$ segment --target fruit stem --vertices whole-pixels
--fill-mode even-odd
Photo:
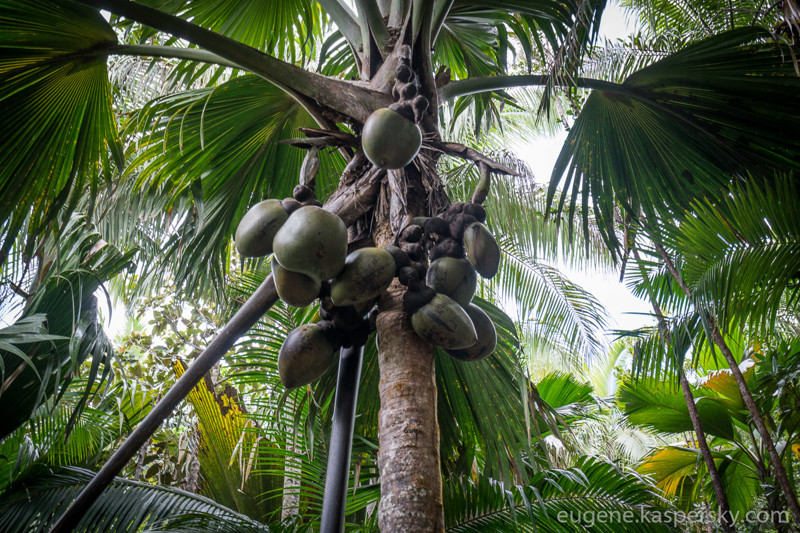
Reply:
[[[472,197],[471,202],[477,204],[483,204],[487,197],[491,186],[491,172],[487,164],[481,161],[477,163],[481,176],[477,184]]]

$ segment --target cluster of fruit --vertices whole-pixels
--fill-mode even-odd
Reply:
[[[263,257],[272,253],[272,273],[278,295],[286,304],[296,307],[305,307],[320,299],[320,322],[302,325],[288,335],[280,350],[278,364],[281,381],[288,388],[303,386],[317,380],[332,363],[335,351],[342,347],[364,344],[374,326],[374,315],[371,321],[369,315],[379,294],[389,286],[396,274],[395,258],[382,248],[363,248],[348,254],[347,228],[340,218],[316,205],[313,199],[300,204],[296,196],[282,201],[270,199],[253,206],[240,221],[235,237],[237,250],[244,257]]]
[[[374,328],[377,299],[396,277],[408,287],[403,304],[412,315],[412,326],[423,339],[446,350],[453,357],[470,361],[482,359],[493,351],[496,343],[496,333],[490,318],[479,308],[471,303],[477,284],[476,271],[485,277],[492,277],[497,271],[500,253],[497,243],[482,223],[485,219],[485,209],[479,204],[454,204],[440,217],[415,219],[402,230],[394,246],[361,248],[348,254],[347,228],[339,217],[321,208],[311,199],[302,204],[295,198],[265,200],[251,208],[241,220],[235,235],[237,249],[244,257],[263,257],[273,253],[272,264],[273,277],[279,297],[290,306],[304,307],[320,299],[320,322],[300,326],[288,335],[280,350],[278,364],[281,382],[288,388],[306,385],[318,379],[332,363],[335,351],[342,347],[363,345]]]
[[[450,355],[463,361],[478,361],[490,355],[496,347],[496,332],[492,321],[482,309],[471,303],[477,287],[477,274],[489,279],[497,273],[500,259],[500,249],[492,235],[484,225],[486,214],[482,205],[475,203],[453,203],[442,216],[416,218],[401,233],[398,240],[400,249],[406,253],[410,264],[400,267],[398,275],[400,282],[408,287],[403,300],[404,307],[411,315],[412,325],[417,334],[427,341],[444,349]]]

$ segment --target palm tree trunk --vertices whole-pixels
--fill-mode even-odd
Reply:
[[[438,428],[436,414],[436,390],[433,347],[417,336],[411,326],[410,317],[402,308],[402,294],[404,289],[396,280],[380,301],[380,311],[377,322],[380,377],[379,390],[381,405],[379,417],[380,448],[378,454],[381,488],[381,498],[379,506],[379,525],[381,533],[432,532],[444,532],[444,526]]]
[[[745,404],[768,452],[772,466],[775,472],[775,476],[796,523],[800,523],[800,508],[791,483],[770,434],[756,405],[748,386],[730,349],[724,339],[714,319],[710,317],[704,317],[710,331],[712,341],[720,350],[728,364],[739,389]],[[691,292],[666,251],[659,243],[654,241],[657,251],[664,261],[666,266],[687,297],[691,297]]]
[[[707,441],[700,419],[698,410],[689,384],[682,367],[678,367],[680,384],[694,431],[697,437],[698,445],[709,474],[717,501],[723,530],[727,533],[736,533],[733,524],[733,519],[726,493]],[[661,309],[654,297],[653,291],[649,291],[651,304],[658,321],[663,337],[668,340],[668,326]],[[634,249],[633,254],[642,273],[643,279],[648,280],[638,251]],[[648,290],[651,288],[648,281]]]
[[[700,420],[699,415],[690,386],[682,369],[680,371],[680,383],[687,406],[693,428],[696,434],[700,450],[710,476],[719,508],[719,513],[723,530],[727,533],[735,533],[732,516],[726,493],[714,461]]]

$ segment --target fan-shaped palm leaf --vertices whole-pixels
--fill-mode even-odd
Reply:
[[[174,219],[173,231],[164,240],[160,261],[177,265],[176,278],[189,287],[220,289],[224,279],[223,260],[230,251],[230,238],[238,222],[249,207],[265,198],[289,196],[297,182],[304,154],[300,149],[279,143],[280,140],[299,136],[296,128],[313,126],[314,122],[298,103],[278,88],[251,74],[233,79],[217,87],[186,92],[157,99],[129,118],[125,131],[139,139],[130,167],[137,170],[129,177],[135,184],[131,193],[140,199],[140,206],[120,197],[120,208],[113,216],[137,219],[148,215],[157,217],[147,223],[162,228]],[[335,188],[343,165],[342,157],[336,151],[321,153],[321,167],[316,181],[318,196],[323,199]],[[143,288],[160,282],[158,274],[163,268],[150,268],[151,280],[139,281]]]
[[[0,61],[0,101],[5,124],[0,133],[0,239],[0,265],[4,260],[23,224],[28,224],[27,234],[35,235],[45,230],[48,224],[58,218],[60,208],[65,205],[74,206],[76,194],[96,195],[104,171],[98,162],[101,154],[120,153],[111,105],[111,93],[104,55],[96,55],[93,50],[116,43],[115,34],[97,11],[70,2],[10,1],[0,5],[0,47],[3,51]],[[25,250],[29,256],[33,248]]]
[[[773,329],[778,311],[783,308],[793,310],[797,307],[799,294],[795,287],[800,277],[800,208],[798,208],[796,178],[790,175],[778,177],[774,183],[759,186],[752,182],[734,188],[718,202],[701,200],[693,204],[691,212],[681,224],[680,231],[670,229],[670,236],[682,257],[682,275],[692,291],[695,304],[714,313],[720,323],[741,322],[768,332]]]
[[[618,397],[630,422],[665,433],[691,432],[693,428],[684,397],[679,389],[664,381],[639,380],[635,383],[626,382],[619,388]],[[695,402],[703,429],[708,433],[730,440],[734,439],[733,418],[744,420],[744,415],[740,412],[728,410],[729,404],[724,397],[720,398],[712,389],[701,389],[695,391]]]
[[[635,218],[641,213],[649,220],[674,218],[674,210],[688,207],[694,199],[707,195],[715,197],[728,185],[731,176],[751,172],[762,179],[780,168],[797,169],[798,163],[792,152],[800,141],[795,124],[800,118],[787,103],[800,88],[800,84],[786,46],[763,41],[770,36],[762,30],[748,28],[729,31],[688,47],[629,76],[617,91],[592,91],[568,138],[554,168],[548,193],[551,200],[562,180],[564,193],[559,202],[559,210],[569,201],[570,217],[574,212],[574,204],[580,197],[585,227],[590,201],[608,245],[617,252],[620,244],[614,232],[614,209],[619,202]]]

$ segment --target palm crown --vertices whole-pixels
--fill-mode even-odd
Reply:
[[[244,212],[263,199],[288,197],[309,167],[303,150],[318,157],[319,170],[312,177],[316,196],[350,228],[351,241],[388,244],[412,217],[438,215],[456,198],[468,200],[472,187],[493,187],[486,202],[489,226],[503,236],[500,280],[484,285],[480,305],[493,319],[501,341],[491,359],[474,365],[455,362],[414,336],[398,305],[403,291],[397,284],[380,298],[378,326],[379,349],[368,347],[363,388],[373,392],[372,402],[361,398],[359,412],[370,414],[356,432],[381,447],[369,466],[381,480],[381,529],[402,531],[410,515],[435,528],[466,523],[477,497],[485,506],[486,526],[499,508],[526,507],[531,521],[541,520],[529,498],[558,477],[580,493],[575,474],[542,472],[529,414],[538,396],[519,367],[520,342],[513,321],[489,301],[498,294],[512,295],[539,318],[539,332],[550,346],[578,344],[584,353],[598,346],[597,302],[537,260],[565,241],[555,229],[562,221],[585,245],[567,251],[582,259],[601,241],[614,259],[626,260],[646,239],[679,265],[691,289],[692,308],[707,321],[709,335],[738,323],[769,327],[781,310],[795,308],[796,218],[773,209],[764,225],[758,220],[771,197],[794,198],[799,109],[790,104],[800,87],[791,34],[797,22],[753,4],[720,19],[706,9],[645,9],[654,29],[675,28],[675,39],[656,34],[624,48],[631,61],[609,49],[589,55],[606,2],[450,1],[291,1],[269,2],[78,0],[21,2],[9,0],[0,9],[2,47],[0,96],[8,125],[0,135],[4,163],[0,169],[0,260],[7,296],[17,287],[29,301],[7,299],[7,309],[24,306],[22,322],[2,347],[5,373],[0,404],[20,415],[3,426],[4,435],[13,432],[44,399],[63,388],[91,354],[90,377],[76,407],[91,401],[100,367],[111,369],[92,298],[97,285],[127,269],[123,290],[143,294],[172,280],[183,297],[209,296],[225,301],[235,260],[231,237]],[[514,87],[535,88],[542,119],[548,120],[563,103],[581,108],[557,161],[546,196],[525,181],[525,169],[464,144],[446,141],[448,132],[470,130],[479,135],[506,121]],[[418,157],[403,169],[384,170],[367,162],[360,147],[361,127],[373,111],[392,105],[398,63],[410,63],[426,106],[414,114],[424,137]],[[292,393],[289,405],[308,421],[306,440],[314,446],[315,406],[333,398],[331,372],[315,388]],[[315,314],[293,315],[279,305],[263,324],[270,344]],[[259,260],[245,263],[249,274],[238,281],[251,292],[268,273]],[[418,429],[426,444],[390,432],[399,419]],[[440,469],[446,473],[445,498],[465,515],[443,514]],[[495,481],[526,485],[504,502]],[[627,494],[622,506],[654,502],[647,491]],[[61,328],[52,313],[70,301],[72,310]],[[602,465],[580,464],[589,477],[608,475]],[[744,268],[734,272],[724,255],[733,248]],[[412,473],[427,463],[438,473],[428,480]],[[402,493],[409,490],[434,495],[416,503]],[[654,299],[681,306],[666,290]],[[473,482],[467,478],[475,465],[485,477]],[[418,392],[417,399],[398,393],[404,386]],[[742,304],[755,293],[756,308]],[[256,329],[249,349],[258,352]],[[593,90],[582,103],[580,89]],[[288,440],[286,427],[274,430]]]

